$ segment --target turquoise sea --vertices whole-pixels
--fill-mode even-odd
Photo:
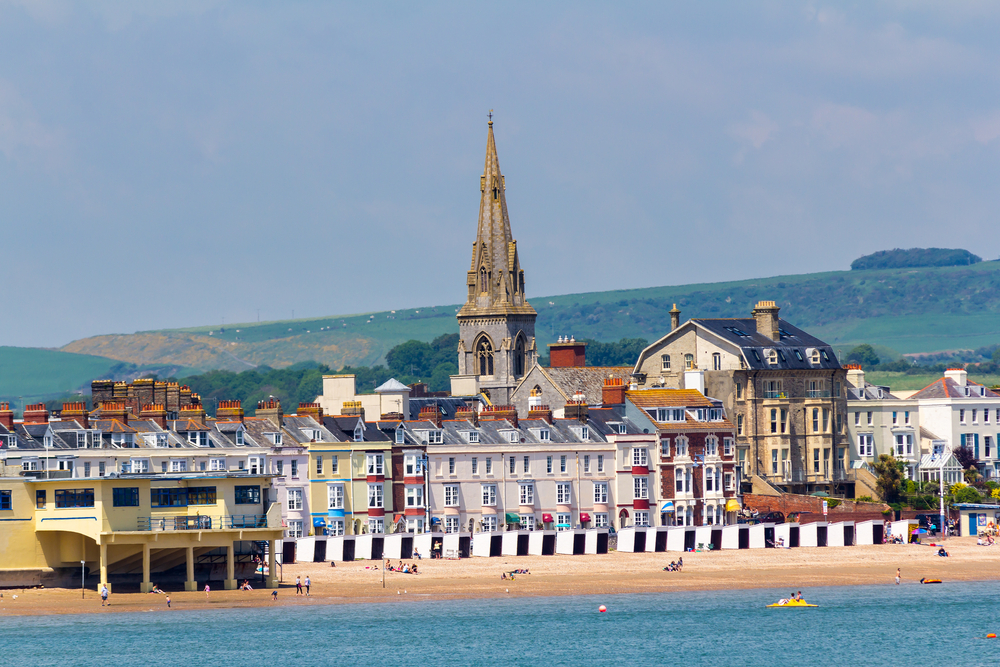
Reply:
[[[984,638],[988,632],[1000,633],[997,605],[1000,582],[954,584],[815,588],[804,591],[805,598],[822,606],[808,609],[767,609],[763,606],[790,593],[786,590],[763,590],[449,601],[403,600],[397,603],[233,609],[45,617],[0,617],[0,654],[7,665],[166,665],[188,667],[204,665],[494,665],[838,665],[996,665],[1000,659],[1000,640]],[[607,613],[597,612],[600,604],[607,605]]]

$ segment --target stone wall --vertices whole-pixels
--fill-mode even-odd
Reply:
[[[803,522],[823,521],[822,506],[823,498],[819,497],[794,494],[783,494],[779,496],[744,494],[744,508],[755,509],[761,513],[773,511],[781,511],[787,516],[793,512],[810,512],[814,514],[803,518]],[[884,519],[882,512],[890,509],[888,505],[881,503],[869,503],[844,500],[837,507],[829,510],[828,521],[859,521]]]

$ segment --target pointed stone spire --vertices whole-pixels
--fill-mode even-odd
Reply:
[[[506,202],[504,178],[500,171],[491,118],[488,125],[488,138],[484,170],[480,182],[481,197],[477,235],[473,248],[470,269],[467,277],[468,299],[458,315],[511,314],[536,314],[524,296],[524,275],[520,265],[515,241],[512,236]]]

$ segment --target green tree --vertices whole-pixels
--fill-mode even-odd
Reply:
[[[980,492],[975,488],[971,486],[967,486],[960,489],[954,494],[954,501],[957,503],[982,503],[983,498]]]
[[[873,466],[877,475],[876,488],[886,503],[898,502],[903,479],[904,464],[888,454],[881,454]]]
[[[846,360],[849,363],[854,363],[862,365],[866,369],[879,365],[880,359],[870,344],[861,344],[852,349],[847,355]]]

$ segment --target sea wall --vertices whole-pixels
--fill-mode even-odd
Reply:
[[[751,494],[743,495],[744,507],[763,513],[774,511],[781,511],[787,516],[793,512],[809,512],[813,514],[801,517],[801,523],[806,523],[824,520],[822,504],[824,499],[820,497],[786,493],[778,496]],[[884,518],[883,512],[891,509],[885,503],[872,503],[842,500],[838,506],[829,510],[827,521],[855,521],[880,520]]]

